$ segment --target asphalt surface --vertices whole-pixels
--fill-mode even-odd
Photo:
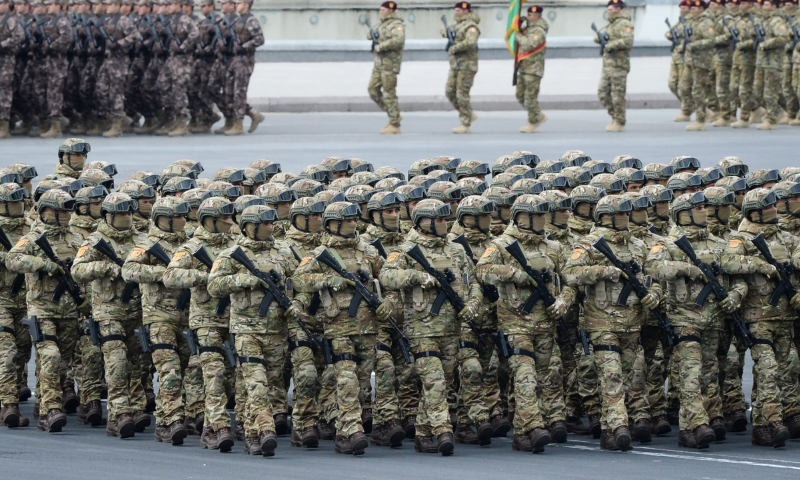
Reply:
[[[377,166],[392,165],[405,172],[413,161],[440,155],[459,156],[464,159],[479,159],[492,164],[497,157],[521,149],[533,151],[543,159],[558,158],[568,149],[581,149],[594,158],[610,161],[618,154],[635,154],[644,162],[666,162],[678,155],[694,155],[705,166],[713,165],[725,155],[738,155],[754,169],[798,164],[797,150],[800,128],[784,126],[769,131],[722,129],[709,126],[706,132],[685,132],[683,123],[672,123],[677,110],[629,110],[626,133],[614,134],[604,132],[610,118],[601,110],[547,111],[550,118],[541,128],[539,134],[520,134],[517,130],[527,122],[525,112],[478,112],[479,118],[473,125],[471,135],[454,135],[450,130],[459,125],[455,112],[414,112],[404,114],[403,135],[385,137],[377,132],[387,124],[386,115],[363,113],[270,114],[255,133],[238,137],[199,135],[177,138],[132,135],[114,139],[98,137],[88,138],[93,148],[89,159],[115,162],[120,172],[118,183],[133,171],[145,169],[158,172],[174,160],[187,158],[201,161],[207,171],[203,176],[211,176],[216,169],[233,165],[245,166],[255,159],[267,158],[281,163],[284,170],[298,172],[307,165],[318,162],[326,156],[339,155],[368,159]],[[25,161],[35,164],[41,176],[53,172],[57,159],[57,149],[62,140],[13,137],[2,142],[2,157],[6,162]]]
[[[176,447],[152,441],[153,426],[129,441],[106,437],[103,430],[78,425],[76,416],[71,416],[63,434],[45,434],[32,427],[14,430],[0,429],[0,479],[95,479],[187,478],[194,479],[249,478],[260,475],[297,479],[455,478],[472,479],[517,478],[606,478],[638,480],[646,478],[673,479],[796,479],[800,477],[800,441],[791,441],[782,449],[752,447],[747,434],[731,434],[727,440],[701,452],[677,447],[677,431],[627,453],[599,451],[599,441],[571,435],[568,444],[549,446],[543,455],[534,455],[511,451],[511,437],[495,440],[490,448],[457,445],[454,457],[416,454],[408,441],[398,450],[371,446],[364,457],[355,458],[334,454],[332,442],[323,442],[316,452],[290,448],[288,437],[281,437],[276,457],[269,459],[248,457],[238,442],[230,455],[201,449],[198,437],[190,437],[184,446]],[[392,165],[405,171],[414,160],[446,154],[493,162],[497,157],[517,149],[531,150],[544,159],[559,157],[566,149],[583,149],[594,158],[610,160],[617,154],[635,154],[645,162],[667,162],[676,155],[694,155],[707,167],[725,155],[738,155],[754,168],[777,168],[797,163],[798,130],[785,127],[770,132],[717,129],[692,134],[670,120],[677,112],[669,110],[630,110],[626,134],[604,133],[607,115],[596,111],[553,111],[539,134],[525,136],[515,132],[525,121],[524,112],[481,113],[470,136],[455,136],[449,130],[458,124],[454,113],[406,113],[402,136],[384,137],[376,133],[386,123],[385,115],[372,114],[269,115],[256,134],[241,137],[195,136],[178,139],[130,136],[119,139],[91,138],[91,159],[117,163],[120,181],[136,169],[159,170],[175,159],[189,158],[203,162],[209,177],[216,169],[231,165],[244,165],[261,157],[280,162],[285,170],[298,171],[328,155],[344,155],[368,159],[377,165]],[[4,162],[23,161],[36,165],[41,176],[52,173],[60,140],[15,138],[3,141]],[[745,392],[749,395],[752,382],[750,362],[745,369]],[[22,413],[31,418],[33,399],[21,405]],[[31,389],[36,384],[31,364]]]

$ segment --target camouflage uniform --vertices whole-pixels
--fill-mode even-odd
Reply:
[[[731,94],[738,92],[739,105],[741,110],[740,115],[741,126],[749,125],[751,112],[758,108],[753,92],[756,63],[756,52],[754,48],[755,33],[753,26],[747,17],[751,13],[757,15],[761,10],[753,6],[746,9],[740,6],[740,14],[735,25],[739,32],[739,42],[736,47],[733,58],[733,65],[731,81]]]
[[[781,84],[783,61],[785,57],[785,47],[791,41],[790,32],[786,19],[782,11],[776,9],[763,17],[760,23],[764,28],[766,35],[763,42],[758,46],[756,65],[758,69],[763,69],[763,75],[757,76],[754,86],[755,94],[766,109],[765,123],[768,122],[774,126],[779,119],[781,108],[780,103],[782,91]]]
[[[541,120],[540,116],[541,112],[538,101],[539,89],[544,70],[546,47],[546,36],[550,25],[542,18],[541,18],[528,24],[524,35],[516,35],[519,46],[518,60],[519,64],[517,77],[516,96],[518,101],[528,112],[528,122],[532,124],[538,124]]]
[[[730,121],[732,115],[735,119],[737,108],[737,101],[730,88],[733,56],[732,39],[729,28],[728,29],[722,21],[727,21],[728,25],[734,25],[735,18],[728,9],[723,9],[715,15],[715,28],[714,47],[715,51],[714,62],[716,84],[715,88],[719,111],[721,118],[726,121]]]
[[[392,12],[381,19],[381,24],[377,27],[379,38],[378,42],[375,46],[374,65],[368,88],[369,96],[378,106],[381,110],[387,112],[391,126],[400,127],[400,110],[398,104],[396,89],[397,85],[397,77],[400,73],[405,37],[405,29],[403,21],[396,13]],[[371,40],[371,34],[368,33],[367,38]]]
[[[8,132],[14,88],[16,57],[25,40],[25,34],[21,24],[21,20],[15,12],[9,10],[0,21],[0,65],[0,136],[7,136]]]
[[[475,12],[455,19],[455,25],[448,28],[454,28],[456,33],[455,44],[451,46],[448,52],[450,56],[450,69],[446,85],[445,94],[452,105],[459,113],[459,118],[463,126],[470,127],[473,113],[470,101],[470,91],[473,85],[475,76],[478,70],[478,39],[480,32],[478,25],[481,19]],[[446,38],[448,34],[443,29],[442,36]]]
[[[633,35],[634,28],[631,22],[631,17],[629,12],[623,9],[620,13],[609,17],[609,25],[605,28],[610,38],[605,48],[603,59],[603,68],[598,91],[599,99],[612,118],[619,125],[624,126],[626,122],[625,112],[626,108],[626,89],[627,75],[630,69],[630,54],[633,44]]]
[[[679,22],[673,25],[678,37],[674,39],[672,34],[669,30],[665,34],[666,38],[671,41],[678,41],[671,53],[671,59],[670,72],[668,78],[668,86],[671,92],[681,101],[681,96],[678,89],[679,81],[684,65],[684,53],[682,47],[684,36],[684,30]],[[683,111],[684,115],[689,115],[690,112]],[[686,18],[691,14],[683,16]]]
[[[39,113],[42,119],[46,119],[45,123],[41,125],[41,133],[45,133],[49,136],[61,137],[59,121],[63,104],[63,89],[69,64],[67,53],[72,44],[73,36],[70,23],[65,14],[46,15],[46,22],[43,27],[51,42],[43,41],[48,45],[42,48],[45,54],[40,63],[35,76],[34,93],[41,101]],[[45,131],[45,127],[50,129]]]
[[[91,130],[93,135],[101,134],[102,130],[98,123],[99,119],[96,112],[100,108],[96,94],[96,83],[99,70],[105,58],[105,42],[96,26],[91,25],[87,34],[87,57],[80,75],[78,91],[79,103],[84,114],[83,123],[83,128],[79,129],[73,133],[87,133]],[[104,15],[98,16],[91,12],[84,15],[84,21],[87,25],[95,21],[103,22]],[[91,4],[99,4],[100,0],[92,0]]]
[[[237,15],[233,27],[238,42],[234,41],[234,56],[229,60],[224,90],[230,96],[231,110],[234,122],[241,121],[250,109],[247,103],[247,89],[255,64],[255,50],[265,42],[259,21],[249,12],[243,15]]]
[[[164,130],[177,131],[177,127],[185,127],[187,120],[187,113],[188,101],[187,90],[190,79],[193,73],[193,61],[192,54],[199,38],[199,31],[191,17],[182,13],[178,13],[169,18],[169,24],[174,37],[182,43],[178,47],[174,42],[164,41],[168,53],[165,61],[159,72],[156,82],[156,88],[160,96],[160,102],[164,107],[164,113],[167,123],[164,129],[157,131],[163,134],[170,133]]]
[[[113,16],[105,16],[104,27],[108,36],[114,40],[107,43],[105,57],[98,71],[95,89],[95,94],[98,101],[98,114],[107,122],[112,122],[114,129],[109,131],[115,135],[122,135],[122,118],[124,114],[125,98],[125,85],[128,72],[129,50],[140,38],[140,34],[130,18],[118,12]]]
[[[791,98],[789,91],[795,96],[792,104],[798,111],[794,119],[789,123],[795,127],[800,124],[800,42],[798,42],[787,56],[787,60],[790,59],[791,65],[791,71],[789,74],[788,86],[784,86],[784,96]],[[791,11],[793,16],[793,22],[791,26],[792,32],[796,29],[800,30],[800,10],[796,5],[788,6],[788,4],[785,8],[787,12]],[[784,84],[786,84],[786,78],[784,78]],[[784,72],[784,77],[787,75]]]
[[[686,102],[690,101],[696,115],[696,122],[705,123],[706,110],[708,103],[708,99],[712,84],[714,43],[715,35],[714,18],[712,12],[706,10],[701,14],[696,16],[687,28],[691,28],[692,34],[690,40],[685,41],[684,66],[679,85],[680,96],[682,100],[682,110],[686,112],[691,110]]]

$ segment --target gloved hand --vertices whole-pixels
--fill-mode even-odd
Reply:
[[[641,299],[641,302],[644,307],[648,309],[653,309],[657,307],[660,299],[657,295],[650,291],[645,297]]]
[[[453,46],[452,46],[448,49],[448,53],[452,55],[455,54],[455,50]]]
[[[83,302],[79,305],[78,304],[77,309],[80,311],[86,311],[86,310],[90,311],[91,309],[90,299],[88,295],[83,297],[84,298]]]
[[[511,282],[518,286],[523,286],[532,285],[531,278],[522,270],[517,269],[512,267],[509,267],[512,269],[513,273],[511,277]]]
[[[598,280],[609,280],[615,283],[620,281],[621,278],[625,278],[623,272],[619,269],[615,267],[611,266],[599,266],[598,265],[590,267],[591,272],[596,275]]]
[[[701,281],[705,279],[705,277],[702,271],[697,266],[693,265],[691,265],[688,272],[687,277],[693,280],[697,281]]]
[[[65,270],[56,263],[46,259],[43,267],[44,271],[51,275],[58,274],[65,275]]]
[[[437,287],[438,283],[433,276],[427,273],[415,271],[411,277],[411,286],[419,286],[424,289],[427,288]]]
[[[241,278],[241,286],[247,289],[253,289],[263,287],[264,282],[260,279],[253,275],[249,274]]]
[[[761,262],[757,264],[757,272],[768,277],[769,278],[774,277],[777,273],[777,269],[773,266],[765,262],[761,263]]]
[[[343,290],[349,286],[354,286],[355,284],[354,282],[345,279],[341,277],[333,277],[328,281],[326,282],[326,286],[332,289],[336,292]]]
[[[285,317],[291,319],[302,318],[302,311],[300,307],[294,301],[290,306],[285,312]]]
[[[546,308],[548,315],[553,318],[558,318],[564,316],[567,312],[567,306],[560,296],[558,296],[553,304]]]
[[[112,278],[117,278],[121,276],[121,267],[114,263],[107,262],[107,267],[105,271],[105,276]]]
[[[379,306],[376,310],[376,314],[379,320],[385,321],[394,315],[395,311],[393,302],[388,301],[384,300]]]
[[[738,293],[731,290],[728,295],[720,304],[721,306],[726,312],[731,313],[735,311],[739,308],[741,300]]]
[[[792,308],[796,310],[800,308],[800,293],[796,293],[790,300],[790,304]]]
[[[599,44],[600,42],[599,38],[596,35],[594,39],[593,39],[595,43]]]
[[[380,44],[376,44],[378,45],[375,45],[374,50],[375,53],[380,53],[381,49],[380,48]]]
[[[478,308],[468,303],[466,305],[458,314],[459,319],[466,322],[475,321],[478,317],[479,311],[478,313]]]

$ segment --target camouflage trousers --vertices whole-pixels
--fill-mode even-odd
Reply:
[[[19,399],[18,394],[21,387],[27,383],[27,378],[23,378],[21,366],[27,369],[27,361],[24,357],[27,350],[29,360],[31,347],[31,338],[27,328],[20,323],[26,312],[25,308],[7,307],[0,307],[0,404],[18,403]],[[24,360],[25,364],[21,365]]]
[[[400,127],[400,112],[396,90],[397,86],[397,73],[389,70],[384,70],[377,68],[373,68],[372,74],[368,86],[369,97],[377,104],[380,109],[388,114],[390,126]]]
[[[492,358],[492,363],[490,368],[497,370],[497,375],[499,391],[499,408],[501,408],[504,414],[514,412],[515,409],[513,391],[513,382],[511,376],[511,371],[508,359],[500,358],[499,354],[495,353]]]
[[[338,435],[348,437],[357,432],[363,432],[363,427],[361,421],[362,409],[370,408],[364,395],[365,390],[364,379],[368,385],[374,367],[376,335],[354,335],[350,336],[338,337],[331,339],[334,354],[333,365],[336,382],[336,401],[338,405]]]
[[[471,126],[472,108],[470,97],[470,91],[474,83],[474,79],[477,72],[457,70],[450,69],[446,83],[445,94],[448,100],[458,112],[460,121],[463,126]]]
[[[796,381],[786,384],[784,379],[791,379],[793,339],[794,328],[793,321],[763,321],[749,324],[750,330],[755,338],[770,341],[774,344],[774,350],[770,345],[758,343],[752,346],[750,350],[754,363],[755,382],[757,387],[752,406],[753,424],[757,426],[765,426],[772,422],[779,421],[800,413],[800,386]]]
[[[673,349],[669,347],[665,349],[660,339],[660,331],[657,326],[651,325],[643,325],[641,332],[641,340],[646,368],[646,387],[651,417],[666,416],[666,403],[665,384],[667,377],[669,360]]]
[[[709,71],[709,87],[707,90],[707,108],[713,112],[717,113],[719,110],[719,103],[716,94],[716,70],[712,67]]]
[[[130,65],[124,88],[124,108],[126,115],[132,118],[138,113],[148,117],[149,110],[140,93],[142,88],[142,82],[146,65],[146,59],[142,56],[137,56]]]
[[[95,92],[98,71],[103,61],[103,56],[93,56],[87,58],[86,62],[80,76],[79,94],[80,102],[79,104],[85,114],[89,116],[96,116],[99,106]]]
[[[190,78],[193,74],[193,58],[189,55],[169,55],[165,61],[158,75],[156,82],[156,88],[159,93],[160,98],[160,102],[163,106],[165,111],[165,115],[168,120],[173,120],[188,114],[188,101],[187,90]]]
[[[527,110],[529,123],[538,123],[540,120],[541,109],[539,105],[538,98],[540,87],[542,77],[536,75],[528,74],[518,73],[517,78],[516,93],[516,97],[519,103]]]
[[[236,418],[236,423],[243,425],[246,417],[246,408],[248,395],[247,394],[247,387],[243,375],[241,365],[237,364],[234,373],[234,386],[235,402],[234,411]]]
[[[539,338],[528,335],[509,335],[508,340],[509,348],[518,351],[518,354],[512,354],[508,361],[510,369],[510,381],[513,385],[514,395],[514,415],[513,426],[516,434],[526,434],[535,428],[545,428],[545,421],[543,413],[545,407],[538,397],[538,387],[537,382],[538,378],[536,352],[539,345]],[[546,337],[543,343],[547,343]]]
[[[797,91],[792,85],[792,74],[793,70],[792,65],[788,62],[784,62],[782,73],[782,85],[781,85],[784,102],[784,107],[788,115],[790,120],[796,117],[800,112],[800,96]]]
[[[125,85],[127,80],[128,70],[127,57],[112,55],[105,58],[98,72],[98,76],[96,84],[96,95],[98,102],[98,112],[101,117],[105,119],[121,119],[124,114],[125,98]]]
[[[565,397],[565,416],[571,418],[579,418],[582,414],[591,415],[600,415],[600,402],[598,394],[598,379],[597,374],[592,356],[586,355],[580,342],[576,342],[575,348],[570,348],[567,344],[560,348],[561,360],[563,371],[562,378]],[[577,326],[568,325],[570,338],[578,338]]]
[[[681,108],[684,113],[694,111],[697,122],[705,122],[706,110],[708,103],[708,98],[711,91],[711,71],[703,68],[685,65],[680,78],[679,87],[682,105]]]
[[[2,55],[0,58],[0,121],[10,121],[12,100],[16,57],[12,55]]]
[[[186,415],[193,416],[189,412],[188,406],[191,402],[196,410],[202,396],[202,376],[199,368],[189,368],[190,358],[188,345],[181,333],[184,322],[178,323],[172,323],[158,322],[150,324],[150,340],[154,347],[152,358],[158,374],[159,389],[157,397],[155,416],[157,425],[167,426],[176,421],[183,421]],[[194,376],[195,385],[189,384],[189,376]],[[186,398],[184,402],[184,391]]]
[[[791,78],[791,88],[798,102],[800,103],[800,63],[796,63],[792,65]],[[800,111],[798,111],[795,118],[800,119]]]
[[[598,96],[601,103],[608,112],[609,115],[621,125],[626,125],[626,88],[628,71],[611,67],[603,67],[601,77],[598,89]]]
[[[557,336],[556,332],[552,331],[547,332],[537,331],[534,336],[534,348],[536,371],[537,392],[542,416],[547,426],[554,422],[565,420],[565,407],[562,374],[563,369],[561,361],[561,353],[560,348],[556,340]]]
[[[156,115],[164,108],[157,81],[161,70],[165,63],[164,59],[158,56],[154,56],[147,64],[142,77],[140,96],[144,105],[147,105],[147,112],[142,112],[143,114]]]
[[[735,95],[738,93],[739,104],[741,111],[740,119],[744,120],[749,120],[751,112],[758,108],[753,92],[753,85],[755,77],[755,66],[745,65],[739,65],[733,66],[731,80],[731,93]]]
[[[41,118],[47,118],[53,120],[59,119],[62,113],[63,99],[63,92],[68,66],[68,60],[66,56],[58,54],[50,55],[49,54],[41,58],[39,67],[36,74],[34,86],[34,95],[38,97],[40,106],[39,113]]]
[[[777,68],[759,68],[755,79],[754,90],[754,95],[760,100],[758,104],[766,109],[765,119],[774,124],[777,122],[781,113],[781,108],[780,103],[782,92],[782,71]]]
[[[671,63],[670,70],[668,78],[668,87],[671,92],[681,101],[681,97],[678,88],[680,76],[684,65],[682,64],[678,64],[673,60]]]
[[[151,353],[142,353],[140,357],[140,362],[142,374],[141,381],[144,388],[146,392],[154,392],[153,377],[155,373],[155,368],[152,359]]]
[[[623,333],[602,331],[590,333],[599,380],[602,405],[601,412],[601,425],[604,430],[614,430],[621,426],[629,426],[629,416],[632,422],[650,418],[649,409],[646,392],[646,383],[644,369],[644,352],[639,343],[640,332]],[[641,365],[641,371],[637,371],[637,365]],[[609,350],[600,350],[601,346]]]
[[[204,58],[194,58],[195,65],[194,74],[190,79],[190,83],[188,89],[188,95],[189,109],[192,117],[201,120],[205,123],[213,114],[213,108],[214,104],[212,98],[208,95],[207,88],[209,73],[210,62],[214,59]]]
[[[77,343],[75,361],[75,375],[79,390],[81,404],[85,405],[94,400],[101,400],[101,396],[105,375],[104,356],[100,345],[96,346],[92,344],[91,339],[87,331],[81,334]]]
[[[141,368],[139,361],[141,346],[139,341],[134,334],[134,329],[139,326],[140,320],[122,322],[114,320],[100,322],[100,331],[106,378],[108,389],[108,413],[110,422],[116,421],[118,415],[144,411],[146,403],[144,389],[141,384]]]
[[[230,106],[230,112],[234,120],[242,120],[248,110],[247,101],[247,90],[251,76],[253,72],[255,63],[255,58],[253,54],[246,55],[238,55],[228,59],[228,69],[224,91],[229,96]]]
[[[465,329],[462,334],[458,352],[459,382],[458,407],[457,411],[458,425],[466,426],[473,425],[479,425],[490,418],[491,413],[486,403],[484,383],[484,379],[489,370],[489,365],[494,349],[492,343],[487,343],[484,348],[481,348],[477,338],[473,332]]]
[[[82,113],[83,109],[80,103],[80,78],[86,63],[86,58],[76,54],[72,59],[69,64],[64,87],[64,97],[62,110],[65,116],[72,121],[76,114]]]
[[[726,325],[726,329],[722,331],[718,351],[718,362],[720,366],[720,379],[723,415],[728,415],[738,411],[745,411],[745,398],[742,385],[742,380],[744,361],[746,350],[738,338],[733,335],[729,325]]]
[[[17,115],[24,120],[30,121],[36,112],[30,107],[34,104],[31,98],[33,90],[33,68],[27,57],[23,55],[17,57],[14,72],[14,85],[11,110],[13,114]]]
[[[717,352],[720,336],[719,331],[711,329],[701,329],[693,327],[678,327],[675,332],[679,337],[686,338],[674,347],[674,357],[678,370],[680,399],[679,430],[693,430],[702,425],[708,425],[711,420],[722,416],[717,357]]]
[[[43,413],[62,408],[62,394],[67,382],[66,375],[63,380],[60,372],[71,370],[71,363],[77,341],[77,319],[50,319],[40,319],[40,327],[43,334],[55,337],[59,341],[47,340],[36,344],[37,378],[36,398]],[[67,377],[72,380],[71,374]],[[73,384],[68,385],[74,388]]]
[[[226,94],[225,90],[225,86],[227,71],[227,65],[223,63],[221,59],[215,59],[214,62],[208,70],[208,74],[207,81],[204,87],[206,94],[210,101],[217,105],[217,106],[226,118],[233,118],[232,101],[231,96]]]
[[[314,351],[308,346],[303,345],[299,346],[293,345],[290,340],[290,346],[292,369],[292,376],[294,380],[292,419],[294,429],[301,430],[313,427],[319,418],[319,408],[316,397],[319,387]],[[306,342],[304,335],[301,341]]]
[[[325,364],[324,358],[319,350],[315,355],[315,362],[317,366],[317,372],[319,380],[319,390],[317,394],[317,403],[319,407],[319,412],[320,418],[333,425],[338,422],[339,414],[339,407],[336,396],[337,384],[337,380],[334,366]]]
[[[731,65],[724,65],[720,64],[715,66],[715,91],[719,112],[723,119],[727,120],[731,119],[732,114],[735,116],[737,105],[734,97],[731,93],[730,87],[731,75]]]
[[[449,385],[453,384],[454,373],[458,349],[457,337],[427,337],[410,339],[411,349],[414,354],[414,366],[419,376],[422,387],[417,414],[416,432],[418,436],[435,436],[452,431],[449,415],[450,408],[448,398]]]
[[[413,365],[409,366],[406,364],[398,343],[398,336],[392,331],[380,330],[377,336],[377,344],[375,362],[375,395],[373,407],[373,422],[378,425],[394,420],[398,421],[410,414],[414,415],[417,413],[401,409],[400,397],[404,393],[401,388],[403,378],[407,382],[411,375],[404,375],[404,370],[413,370]]]
[[[222,428],[230,426],[230,417],[226,411],[227,399],[227,393],[225,386],[226,357],[223,343],[227,339],[228,329],[215,327],[201,327],[196,330],[199,346],[199,354],[202,371],[205,400],[205,425],[209,426],[214,432]]]
[[[244,424],[246,436],[257,436],[265,432],[275,433],[274,414],[281,413],[273,409],[272,400],[278,397],[282,391],[284,406],[286,401],[286,394],[284,390],[281,376],[287,347],[286,335],[254,334],[237,334],[235,343],[239,356],[239,362],[243,381],[247,391],[247,402],[245,407]]]

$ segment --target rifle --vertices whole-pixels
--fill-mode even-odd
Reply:
[[[113,248],[101,237],[92,247],[117,265],[121,267],[124,265],[124,260],[118,257]],[[136,283],[126,283],[125,288],[121,297],[121,302],[125,304],[130,303],[134,288],[136,287]]]
[[[33,343],[39,343],[45,340],[41,328],[39,320],[37,316],[30,316],[32,317],[22,319],[20,323],[28,327]]]
[[[150,46],[149,52],[152,52],[156,41],[158,41],[162,49],[166,51],[167,49],[155,28],[151,15],[148,13],[144,15],[144,19],[147,25],[150,30],[153,41]]]
[[[214,32],[214,36],[210,45],[212,52],[215,48],[218,41],[226,42],[225,41],[216,18],[215,12],[211,11],[209,14],[209,18],[213,27]],[[227,65],[227,55],[223,55],[223,63]]]
[[[672,44],[671,51],[674,51],[676,47],[680,44],[678,37],[678,32],[676,28],[672,27],[670,22],[668,18],[665,18],[665,22],[669,29],[672,37],[671,40]]]
[[[524,313],[529,314],[532,310],[535,304],[541,299],[547,307],[555,304],[556,300],[547,288],[547,284],[554,280],[549,271],[545,269],[538,271],[530,266],[518,242],[515,241],[505,247],[505,250],[513,257],[526,273],[534,282],[535,289],[527,300],[522,309]],[[557,320],[559,327],[559,336],[571,346],[574,347],[575,341],[569,336],[565,320],[561,315]]]
[[[377,44],[378,46],[379,40],[379,33],[377,27],[373,29],[371,25],[370,21],[367,17],[365,24],[366,22],[366,26],[370,29],[370,34],[372,39],[371,50],[373,53]]]
[[[157,241],[145,252],[154,257],[162,263],[165,267],[168,266],[171,261],[169,256]],[[183,289],[176,303],[175,310],[178,311],[184,311],[190,299],[191,295],[190,289]]]
[[[236,35],[235,30],[231,25],[230,21],[230,17],[226,17],[224,20],[227,29],[230,33],[231,37],[231,41],[228,44],[228,52],[232,57],[234,54],[234,41],[241,47],[242,43],[240,39]]]
[[[193,253],[192,251],[192,256],[206,266],[210,272],[213,266],[213,262],[210,256],[207,251],[203,246],[199,246]],[[230,297],[224,297],[226,298],[221,298],[218,302],[214,312],[217,315],[223,315],[226,309],[230,303]]]
[[[318,309],[320,304],[321,304],[321,300],[319,292],[315,292],[312,297],[307,310],[306,313],[310,315],[316,315]],[[290,246],[290,249],[294,257],[299,264],[303,260],[294,248],[294,246]]]
[[[27,24],[27,19],[20,17],[20,25],[22,26],[25,36],[25,43],[23,48],[26,52],[30,50],[32,39],[34,43],[37,43],[31,32]]]
[[[462,311],[466,306],[464,301],[452,287],[451,282],[455,281],[455,275],[448,269],[442,272],[431,266],[428,260],[418,245],[416,245],[405,252],[406,254],[418,263],[427,273],[435,278],[440,286],[441,290],[439,294],[436,298],[430,312],[433,315],[438,315],[445,299],[447,299],[455,309],[457,313]],[[470,321],[468,325],[470,329],[476,336],[482,349],[486,347],[485,343],[474,322]]]
[[[174,36],[168,21],[164,18],[163,14],[159,14],[157,17],[158,20],[162,25],[165,28],[165,32],[167,36],[167,51],[169,51],[172,42],[174,41],[179,48],[182,42]]]
[[[591,26],[592,30],[596,33],[599,41],[601,50],[600,51],[600,56],[603,56],[606,46],[610,38],[607,32],[602,32],[598,30],[594,21]]]
[[[626,283],[621,294],[616,303],[618,305],[625,305],[627,302],[627,294],[623,299],[623,293],[633,291],[641,299],[648,295],[648,288],[644,285],[636,278],[636,274],[641,271],[640,267],[634,261],[628,262],[623,262],[615,255],[606,241],[601,237],[591,245],[607,258],[614,266],[622,271],[626,279]],[[671,324],[667,316],[658,305],[650,311],[656,316],[658,326],[662,334],[661,336],[662,342],[665,346],[673,346],[678,343],[678,339]]]
[[[277,285],[282,279],[280,274],[273,269],[268,273],[263,272],[256,267],[241,247],[237,247],[231,254],[231,258],[239,263],[243,266],[254,276],[258,278],[265,284],[267,288],[258,311],[258,316],[263,317],[267,314],[270,306],[273,300],[277,300],[280,307],[287,310],[291,305],[291,301],[286,295],[284,290],[280,289]]]
[[[775,259],[766,243],[764,236],[760,233],[751,241],[753,243],[768,263],[777,269],[779,276],[779,284],[773,292],[769,300],[769,304],[776,307],[780,301],[780,297],[785,294],[790,300],[797,292],[791,281],[790,277],[793,273],[793,268],[789,262],[780,263]]]
[[[442,15],[441,20],[445,27],[448,42],[445,48],[445,52],[449,52],[450,47],[456,44],[456,33],[454,27],[449,27],[447,23],[447,19],[445,15]]]
[[[464,248],[467,255],[474,264],[477,265],[479,259],[476,259],[467,239],[463,234],[460,234],[451,241],[460,245]],[[496,287],[492,285],[484,285],[483,288],[484,295],[493,303],[499,301],[499,294]]]
[[[60,260],[55,253],[48,239],[46,237],[44,232],[35,240],[36,245],[45,253],[49,260],[57,264],[65,273],[53,273],[60,281],[50,300],[58,304],[65,291],[69,292],[78,307],[86,301],[81,294],[80,288],[71,275],[70,271],[72,263],[71,258],[66,261]]]
[[[754,28],[755,35],[754,48],[757,51],[760,44],[764,42],[765,38],[765,30],[763,26],[756,23],[754,17],[751,12],[748,17],[750,21]],[[768,65],[770,64],[769,56],[765,51],[765,58]]]
[[[373,246],[384,259],[387,259],[388,255],[380,239],[377,238],[368,244],[372,246]]]
[[[731,35],[732,43],[732,49],[736,51],[736,46],[739,42],[739,33],[738,29],[735,25],[731,27],[728,22],[727,18],[723,17],[722,21],[724,26],[728,29]]]
[[[40,48],[45,40],[49,46],[52,42],[43,25],[48,21],[46,18],[42,19],[41,20],[37,14],[33,14],[33,16],[42,40],[39,44]]]
[[[792,52],[797,46],[800,41],[800,26],[796,25],[792,25],[793,23],[793,19],[791,15],[787,15],[788,24],[791,26],[793,35],[792,46],[788,53],[791,59]]]
[[[495,333],[491,334],[491,338],[493,342],[498,348],[498,353],[502,359],[506,359],[510,357],[510,351],[507,336],[502,330],[499,330]]]
[[[681,53],[685,53],[687,45],[691,43],[691,39],[693,32],[692,26],[690,25],[685,25],[684,28],[684,41]],[[692,58],[692,62],[694,63],[694,61]]]
[[[235,344],[235,333],[229,333],[229,338],[223,344],[231,367],[235,368],[237,365],[238,352],[236,351]]]
[[[149,324],[138,327],[134,330],[134,335],[139,339],[141,347],[143,353],[152,353],[152,345],[150,341],[150,325]]]
[[[18,294],[24,284],[25,278],[25,274],[18,274],[14,279],[11,286],[10,291],[11,294],[14,295]],[[0,229],[0,243],[7,252],[11,251],[12,246],[11,242],[9,238],[1,226]]]
[[[359,276],[345,270],[327,249],[324,249],[316,255],[316,260],[329,267],[336,273],[343,278],[350,281],[354,284],[352,288],[355,290],[348,312],[349,317],[355,317],[359,306],[362,300],[366,300],[369,306],[373,309],[377,309],[382,303],[379,297],[365,286],[362,282],[369,279],[363,272],[359,271]],[[397,325],[393,317],[388,317],[387,321],[392,328],[398,333],[399,337],[398,342],[403,354],[405,360],[408,365],[413,363],[410,353],[410,342],[404,333]]]
[[[73,39],[71,49],[74,48],[75,43],[76,45],[77,43],[81,51],[85,53],[87,48],[86,45],[81,42],[80,41],[77,31],[76,26],[79,20],[78,15],[68,12],[67,15],[68,19],[69,19],[73,35]]]
[[[84,14],[79,14],[79,22],[84,28],[86,32],[87,42],[91,39],[94,48],[98,50],[99,46],[96,39],[92,33],[90,27],[90,23],[87,18]]]
[[[677,247],[687,255],[693,264],[701,270],[706,280],[706,284],[703,288],[695,301],[695,305],[699,307],[703,306],[712,290],[719,302],[728,297],[728,293],[722,285],[718,281],[717,277],[721,272],[717,263],[715,262],[710,265],[700,260],[697,256],[690,242],[684,234],[674,242]],[[735,334],[741,339],[746,348],[750,348],[753,343],[753,338],[741,316],[736,311],[731,314]]]
[[[85,323],[90,334],[92,345],[96,346],[101,344],[100,338],[99,323],[90,317],[85,319]]]
[[[183,331],[182,335],[187,342],[191,356],[197,355],[199,352],[199,341],[196,330],[190,328]]]
[[[101,36],[104,41],[103,44],[103,50],[105,50],[105,42],[109,41],[113,44],[116,44],[116,39],[112,36],[108,35],[103,26],[102,21],[98,18],[94,18],[89,21],[97,29]],[[115,54],[118,58],[122,55],[120,53],[118,49]]]

